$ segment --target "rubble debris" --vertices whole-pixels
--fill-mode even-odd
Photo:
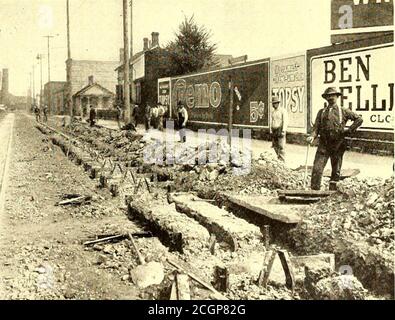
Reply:
[[[260,230],[257,226],[251,224],[242,219],[236,217],[227,211],[206,202],[199,202],[193,201],[194,197],[193,195],[177,195],[173,197],[177,211],[184,213],[189,217],[194,219],[207,228],[210,232],[215,233],[217,238],[228,243],[232,246],[244,245],[250,245],[254,246],[260,242],[262,236]]]
[[[305,267],[305,288],[310,296],[311,299],[322,300],[364,300],[367,292],[359,281],[352,275],[340,275],[332,271],[328,268],[321,267],[317,268]]]
[[[207,249],[207,245],[210,235],[207,229],[194,220],[177,212],[174,205],[152,205],[148,210],[141,200],[130,201],[129,208],[129,219],[136,219],[148,225],[150,229],[161,238],[161,240],[165,243],[172,249],[181,252],[189,251],[197,253]]]
[[[217,300],[229,300],[225,297],[214,288],[210,285],[192,273],[185,270],[178,264],[174,261],[170,259],[167,259],[167,261],[170,265],[174,267],[180,272],[182,272],[186,274],[192,279],[201,285],[205,288],[211,291],[213,295],[212,298],[216,299]]]
[[[164,278],[164,272],[162,264],[157,262],[153,261],[146,263],[144,258],[141,254],[136,244],[133,239],[133,237],[129,232],[128,236],[134,248],[139,260],[140,265],[135,268],[130,270],[130,277],[135,284],[140,288],[146,288],[152,285],[157,285],[161,284]]]

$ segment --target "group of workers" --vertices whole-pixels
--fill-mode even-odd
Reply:
[[[46,122],[48,121],[48,107],[49,106],[45,105],[41,108],[36,104],[35,103],[32,107],[32,109],[35,115],[36,121],[39,122],[41,121],[41,114],[43,117],[43,121]]]
[[[318,140],[318,147],[316,153],[312,172],[311,185],[311,190],[320,190],[322,177],[324,169],[329,159],[331,160],[332,171],[330,185],[330,190],[336,190],[336,185],[340,178],[343,159],[344,154],[347,148],[346,137],[351,135],[362,125],[363,121],[362,117],[349,109],[339,106],[337,102],[342,95],[336,88],[330,87],[321,95],[326,102],[322,109],[317,114],[311,135],[307,139],[308,145],[312,145],[314,141]],[[272,145],[280,161],[285,161],[285,149],[288,120],[286,108],[280,107],[281,101],[276,95],[272,99],[272,107],[270,127],[270,132],[272,140]],[[152,127],[159,130],[163,130],[164,126],[165,117],[169,117],[169,112],[168,107],[158,103],[156,106],[152,107],[147,103],[144,110],[144,117],[145,129],[148,131]],[[176,126],[179,131],[180,137],[180,142],[186,143],[186,134],[185,130],[188,122],[188,112],[183,103],[178,100],[176,115]],[[46,105],[41,109],[38,105],[33,105],[33,110],[36,116],[36,120],[41,121],[41,112],[46,123],[48,114],[48,108]],[[137,126],[137,118],[139,113],[139,105],[133,105],[131,109],[131,118],[130,125],[135,129]],[[90,126],[94,126],[96,123],[97,114],[95,106],[90,106],[89,117]],[[120,128],[123,117],[123,109],[121,105],[117,103],[116,107],[118,124]],[[351,126],[347,127],[348,121],[352,122]]]

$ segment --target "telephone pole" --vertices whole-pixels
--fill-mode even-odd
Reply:
[[[46,38],[47,38],[47,43],[48,59],[48,81],[49,83],[51,78],[50,75],[50,39],[53,38],[54,38],[54,36],[48,35],[46,36],[42,36]]]
[[[133,57],[133,0],[130,0],[130,5],[131,11],[130,16],[131,14],[130,20],[131,24],[130,25],[130,59],[134,58]]]
[[[40,66],[40,106],[42,106],[42,97],[43,85],[42,68],[42,55],[40,54],[37,55],[37,60],[39,60]]]
[[[126,124],[130,122],[130,102],[129,67],[129,52],[128,29],[128,0],[123,0],[123,27],[124,49],[124,100],[125,120]]]
[[[36,101],[35,103],[36,98],[35,93],[35,66],[34,63],[32,68],[33,70],[32,75],[33,73],[33,103],[35,106]]]
[[[50,83],[51,79],[50,74],[50,39],[53,38],[54,38],[54,36],[48,35],[43,37],[47,38],[47,42],[48,58],[48,91],[47,102],[49,111],[51,111],[51,87]]]
[[[130,0],[131,15],[130,20],[130,56],[132,68],[134,67],[133,64],[133,20],[133,0]],[[131,99],[134,105],[136,98],[135,87],[133,73],[132,71],[131,80],[131,89],[130,96],[131,94]]]
[[[70,72],[69,68],[71,63],[71,55],[70,34],[70,15],[69,4],[69,0],[66,0],[66,4],[67,8],[66,12],[67,16],[67,64],[66,62],[67,70],[66,69],[67,84],[66,105],[68,106],[70,110],[69,110],[71,118],[73,119],[73,110],[71,94],[71,83]]]

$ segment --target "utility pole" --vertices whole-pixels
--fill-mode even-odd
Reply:
[[[130,16],[131,14],[130,20],[131,24],[130,25],[130,59],[134,58],[133,57],[133,0],[130,0],[130,5],[131,11]]]
[[[47,102],[49,111],[51,112],[51,87],[50,83],[51,79],[50,74],[50,39],[53,38],[54,38],[54,36],[48,35],[43,37],[47,38],[47,42],[48,58],[48,91]]]
[[[130,97],[129,74],[129,52],[128,29],[128,0],[123,0],[123,27],[124,49],[124,98],[125,122],[128,124],[130,121]]]
[[[49,79],[51,79],[50,74],[50,38],[54,38],[54,36],[48,35],[46,36],[42,36],[46,38],[47,38],[47,42],[48,58],[48,82],[52,81]]]
[[[33,102],[34,106],[36,104],[35,102],[36,98],[35,93],[35,66],[34,63],[32,68],[33,70],[33,74],[32,72],[33,76]]]
[[[228,132],[228,143],[231,148],[232,136],[233,116],[233,106],[234,102],[233,91],[234,91],[232,78],[230,76],[229,81],[229,94],[230,98],[229,109],[229,113]]]
[[[73,118],[73,110],[71,94],[71,83],[69,66],[71,62],[71,55],[70,34],[70,19],[69,0],[66,0],[67,10],[67,51],[68,49],[67,58],[67,90],[66,103],[67,105],[70,109],[70,114],[72,120]]]
[[[37,60],[39,60],[40,66],[40,105],[42,108],[42,97],[43,85],[42,68],[42,55],[40,54],[37,55]]]
[[[133,0],[130,0],[131,15],[130,22],[130,56],[132,68],[134,68],[133,61],[133,18]],[[131,91],[130,93],[133,104],[137,101],[135,101],[136,97],[135,90],[135,86],[134,81],[135,77],[133,77],[133,73],[132,71],[131,82]]]

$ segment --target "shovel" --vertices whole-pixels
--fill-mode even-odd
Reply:
[[[308,165],[307,167],[309,153],[310,145],[311,144],[308,144],[306,156],[305,167],[304,177],[303,188],[306,189],[307,182],[308,170]]]
[[[132,245],[138,256],[139,261],[140,265],[130,271],[130,275],[132,282],[140,288],[146,288],[152,285],[160,285],[164,278],[164,273],[162,264],[157,262],[153,262],[145,263],[145,259],[141,254],[131,234],[129,232],[128,236],[131,241]]]

